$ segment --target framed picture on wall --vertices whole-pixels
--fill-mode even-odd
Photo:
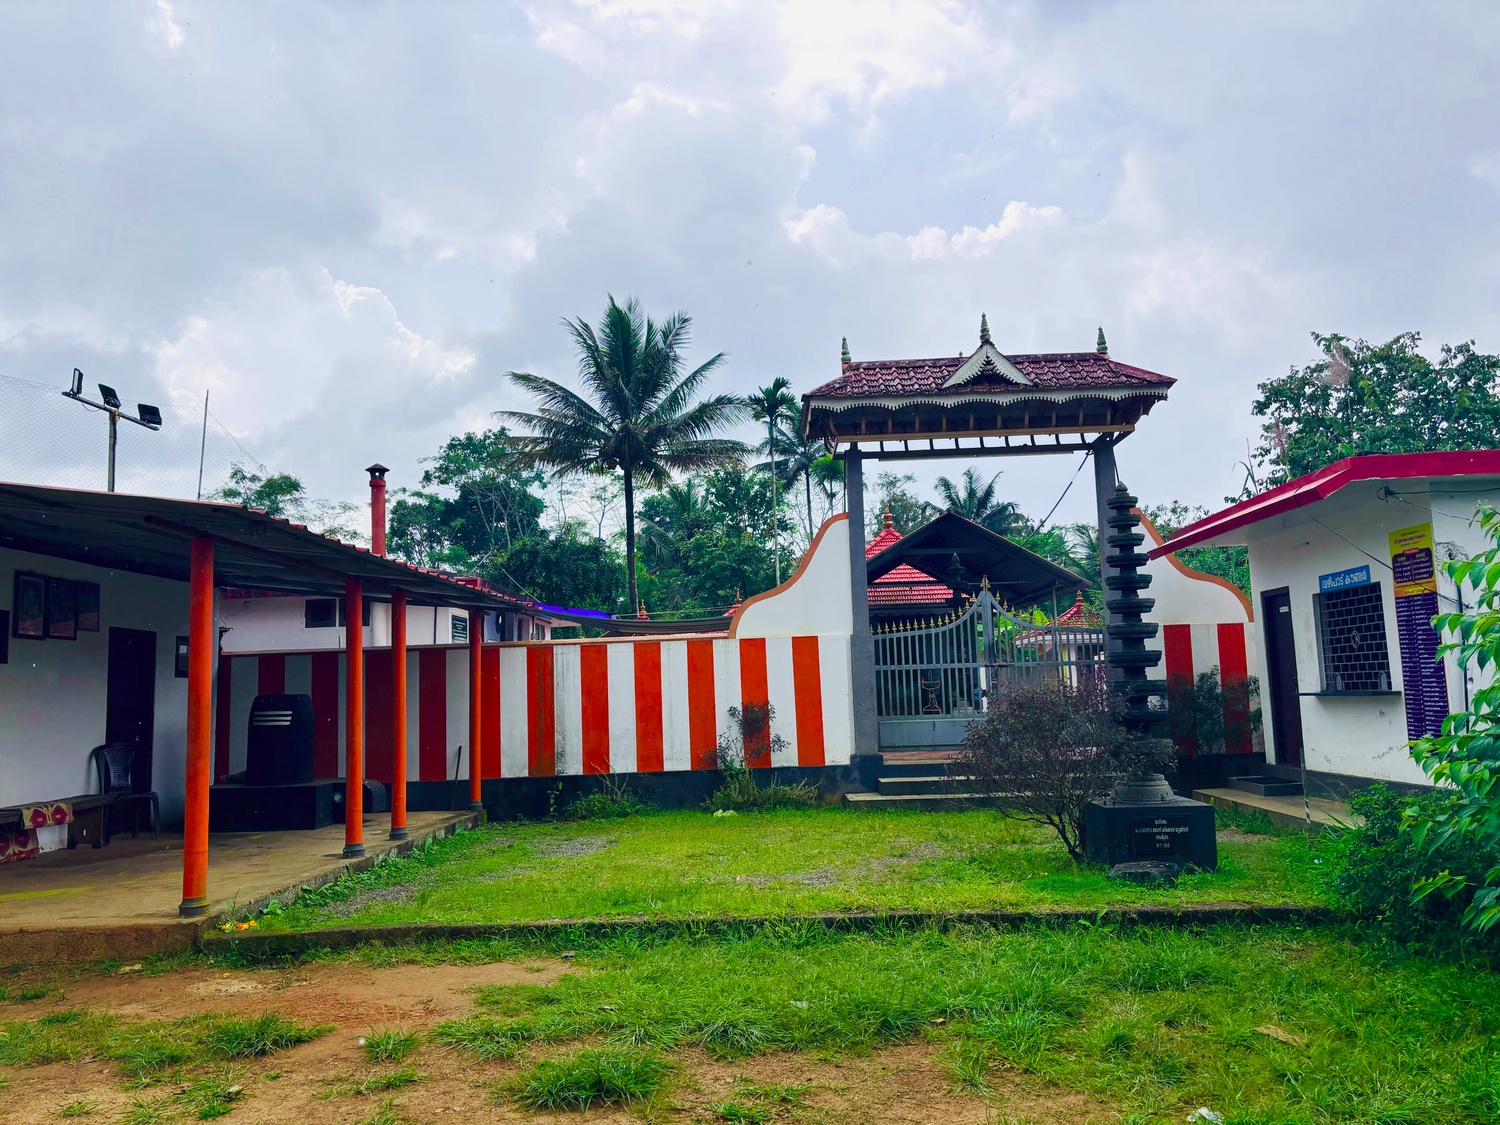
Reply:
[[[189,636],[177,635],[175,639],[174,654],[174,678],[189,678]]]
[[[48,639],[77,639],[77,582],[72,580],[48,578],[45,601],[46,635]]]
[[[14,577],[13,614],[13,635],[19,638],[32,639],[44,639],[46,635],[45,606],[46,580],[42,575],[26,572],[17,572]]]
[[[98,583],[81,581],[76,584],[77,588],[76,610],[77,630],[81,632],[100,632],[100,587]]]

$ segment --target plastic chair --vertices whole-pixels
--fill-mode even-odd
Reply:
[[[137,743],[113,743],[97,746],[90,753],[97,773],[100,795],[111,794],[116,797],[105,818],[104,843],[108,843],[116,820],[127,808],[131,815],[131,833],[133,838],[138,836],[140,827],[140,813],[143,805],[148,807],[153,838],[159,838],[159,802],[157,793],[139,787],[138,779],[143,776],[142,766],[147,750]]]

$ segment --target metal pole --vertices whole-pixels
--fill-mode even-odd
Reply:
[[[182,917],[199,917],[209,912],[207,875],[208,859],[209,795],[211,781],[214,645],[214,546],[212,538],[197,537],[190,542],[189,616],[187,716],[184,797],[183,895],[178,911]]]
[[[404,590],[394,590],[391,599],[392,718],[393,744],[390,840],[399,840],[408,838],[407,816],[407,596]]]
[[[206,447],[206,432],[208,417],[209,391],[206,389],[203,415],[202,432],[200,442],[200,461],[196,496],[197,500],[202,500],[202,488]]]
[[[357,579],[345,579],[346,654],[345,775],[346,786],[345,805],[345,844],[342,855],[346,858],[356,858],[365,855],[362,834],[364,768],[364,681],[363,608],[362,583]]]
[[[119,412],[111,409],[108,414],[109,421],[108,444],[107,491],[111,493],[115,492],[116,470],[117,427]]]
[[[482,796],[482,669],[483,611],[471,609],[468,614],[469,676],[469,756],[470,810],[478,811],[483,809]]]

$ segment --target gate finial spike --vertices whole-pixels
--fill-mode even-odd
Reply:
[[[990,584],[986,574],[982,576],[980,586],[981,590],[986,591],[990,590]]]

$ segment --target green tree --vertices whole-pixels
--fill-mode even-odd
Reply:
[[[1186,566],[1204,573],[1223,578],[1237,586],[1248,597],[1250,593],[1250,580],[1247,548],[1242,546],[1192,547],[1174,554]],[[1142,509],[1164,539],[1169,539],[1184,527],[1211,514],[1206,507],[1189,505],[1180,501],[1172,501],[1164,505],[1147,505]]]
[[[782,420],[793,416],[797,408],[796,399],[790,392],[790,380],[778,375],[772,382],[746,397],[745,404],[754,420],[764,423],[767,431],[766,449],[769,460],[773,512],[779,512],[778,487],[777,436]],[[780,558],[777,520],[772,520],[771,528],[776,582],[780,583]]]
[[[315,531],[349,542],[368,541],[358,521],[360,507],[350,502],[314,499],[308,495],[303,482],[291,473],[268,474],[248,468],[237,462],[231,465],[228,483],[208,495],[207,499],[224,501],[263,511],[272,516],[303,524]]]
[[[1437,614],[1432,624],[1448,638],[1440,647],[1440,653],[1454,652],[1465,673],[1475,673],[1482,684],[1473,691],[1468,708],[1445,718],[1440,736],[1420,738],[1411,744],[1412,757],[1440,790],[1453,798],[1441,805],[1415,803],[1406,815],[1415,821],[1417,844],[1436,856],[1458,845],[1470,856],[1485,857],[1486,869],[1479,876],[1446,870],[1418,883],[1414,889],[1417,898],[1436,893],[1464,903],[1463,922],[1484,933],[1500,923],[1500,678],[1494,674],[1500,667],[1500,513],[1485,505],[1478,514],[1481,525],[1492,546],[1467,558],[1442,564],[1458,588],[1468,585],[1472,593],[1468,608]]]
[[[695,401],[708,378],[725,360],[722,351],[684,375],[682,353],[688,341],[692,318],[680,311],[658,323],[646,317],[633,297],[621,306],[611,295],[597,331],[584,320],[563,320],[577,351],[583,395],[549,379],[523,372],[509,372],[509,377],[538,401],[536,413],[501,411],[500,416],[529,428],[532,433],[512,439],[519,465],[551,470],[557,476],[593,473],[623,475],[628,606],[637,605],[635,489],[638,483],[657,490],[666,486],[674,472],[696,471],[737,461],[746,451],[741,443],[713,435],[744,417],[744,403],[730,395],[717,395]]]
[[[479,567],[480,574],[499,586],[547,604],[617,613],[625,609],[623,571],[620,557],[605,541],[589,535],[581,524],[571,524],[550,532],[540,532],[517,542],[503,556],[493,555]]]
[[[510,452],[507,430],[499,428],[480,433],[470,432],[450,438],[435,456],[421,459],[425,467],[417,490],[399,490],[390,511],[388,546],[391,554],[418,565],[456,569],[479,568],[495,554],[502,555],[518,541],[538,535],[545,504],[532,490],[543,483],[538,471],[518,468]]]
[[[1420,334],[1408,331],[1380,345],[1335,334],[1312,334],[1324,359],[1260,384],[1252,412],[1266,420],[1262,428],[1263,443],[1255,452],[1270,468],[1265,484],[1278,484],[1357,453],[1391,453],[1500,447],[1500,357],[1475,352],[1473,342],[1443,346],[1436,364],[1418,352]]]
[[[770,483],[766,474],[749,472],[736,464],[673,484],[660,493],[647,497],[642,505],[643,554],[653,568],[650,576],[655,586],[654,609],[683,614],[724,611],[738,596],[748,596],[768,588],[775,582],[773,557],[761,531],[772,516]]]
[[[946,509],[1000,534],[1008,535],[1020,515],[1015,502],[997,500],[998,472],[986,482],[971,466],[966,468],[957,483],[944,476],[938,477],[934,485]]]
[[[886,509],[890,511],[895,529],[904,536],[931,520],[940,511],[936,506],[917,497],[912,488],[917,480],[913,474],[880,473],[875,480],[875,503],[867,507],[866,517],[868,538],[874,538],[883,529],[883,514]]]

